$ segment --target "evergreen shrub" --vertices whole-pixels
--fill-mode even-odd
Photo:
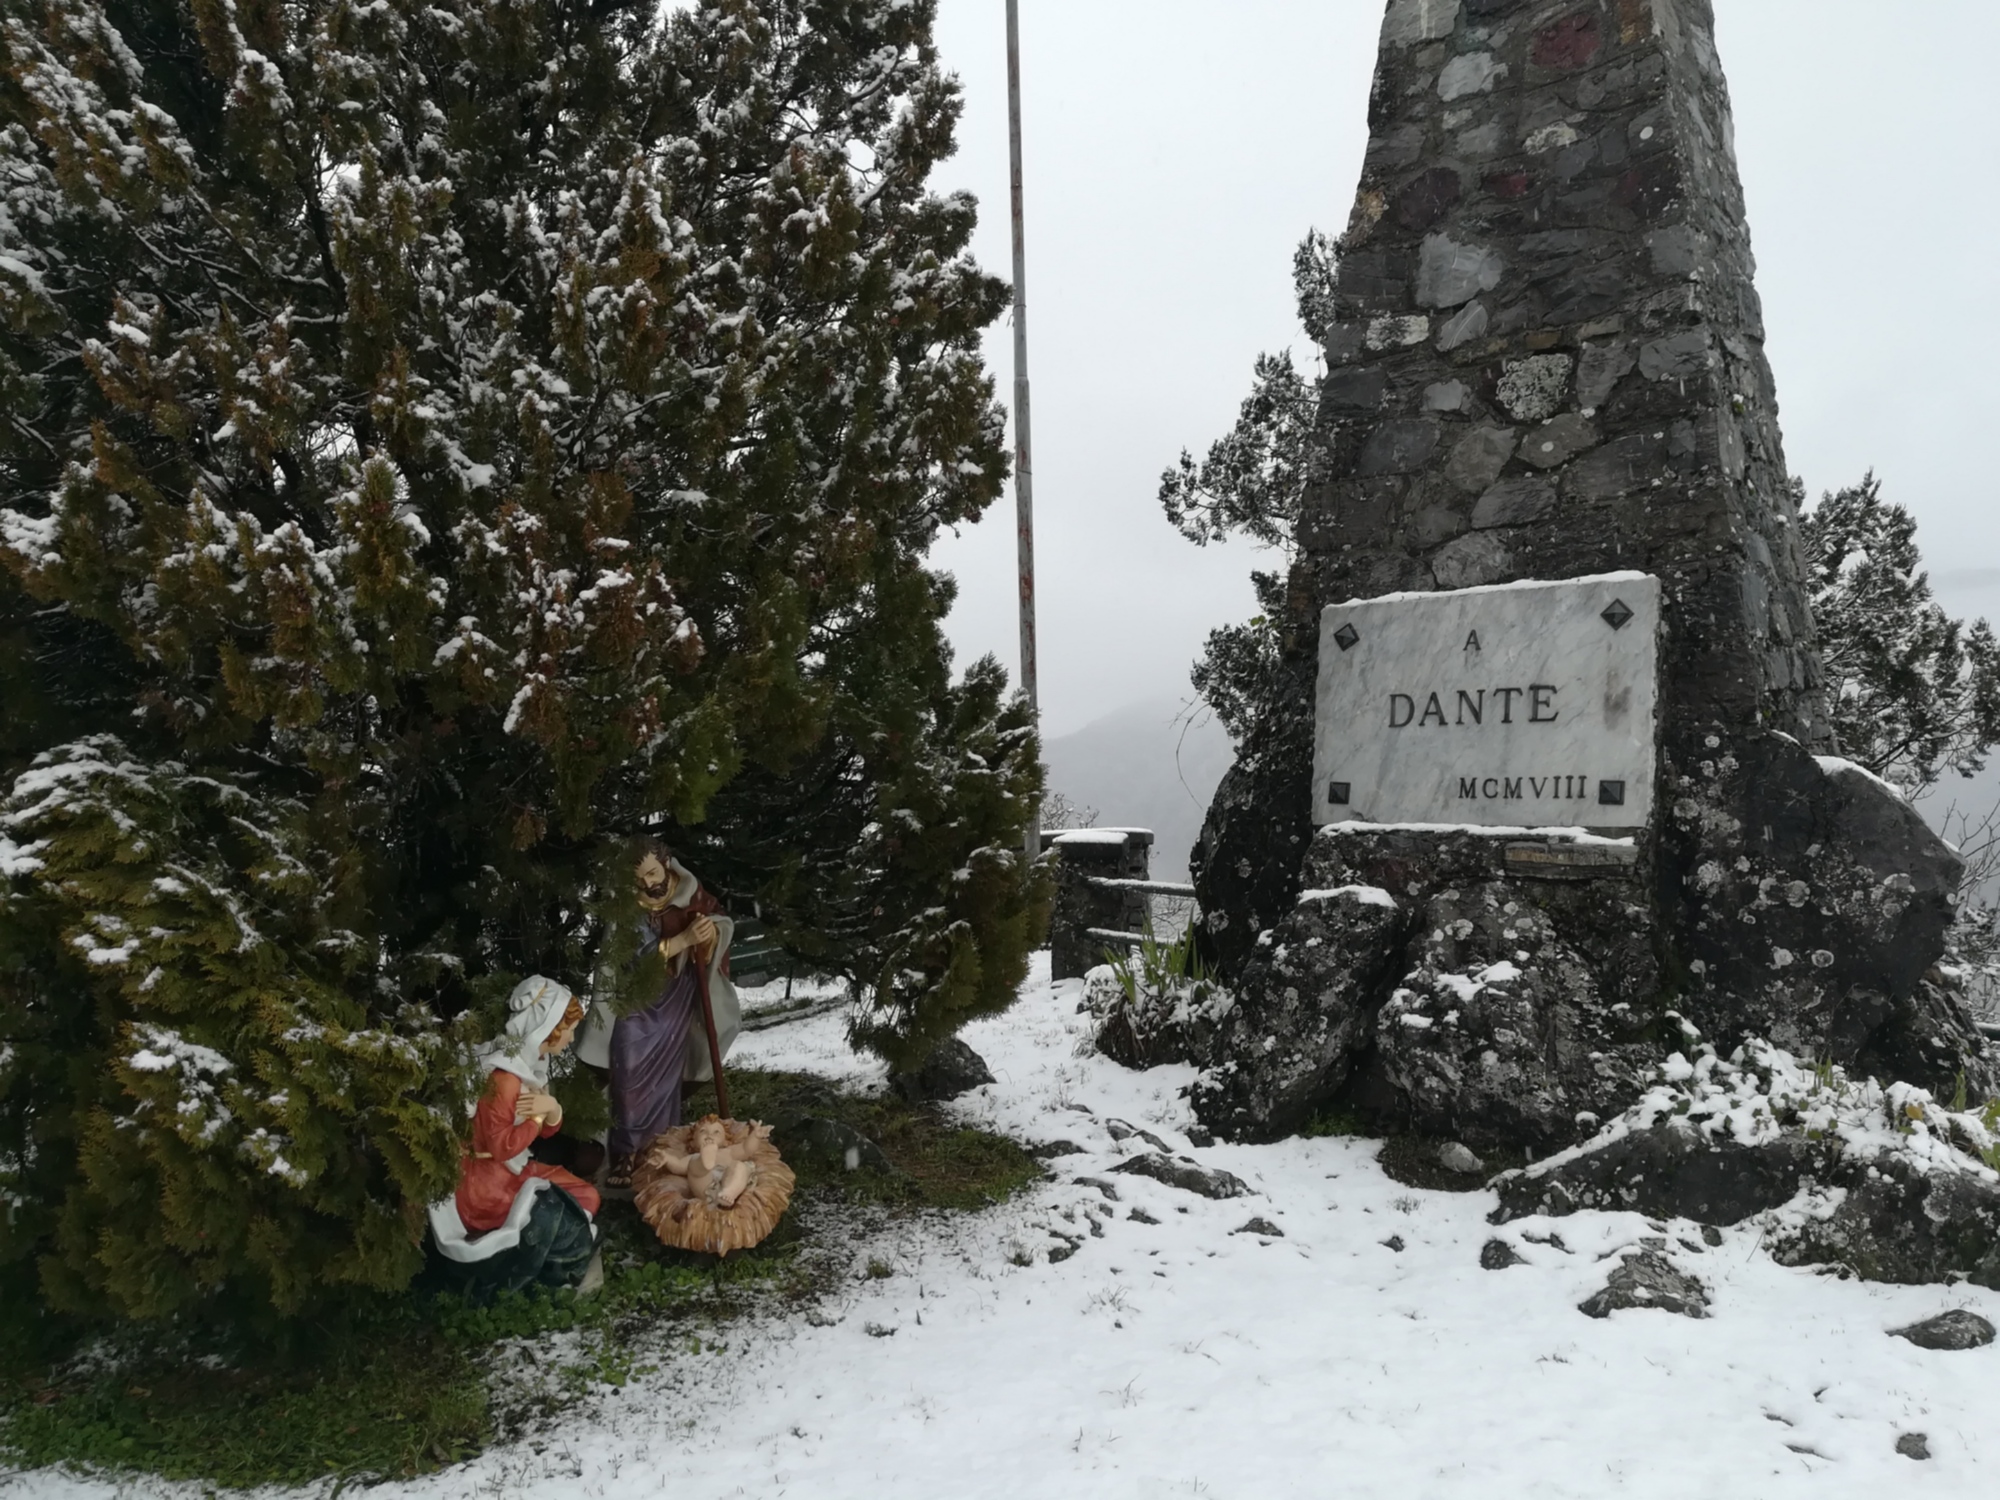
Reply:
[[[442,0],[422,5],[200,0],[22,0],[0,13],[0,1199],[0,1293],[12,1306],[31,1279],[69,1310],[155,1318],[232,1303],[296,1314],[352,1288],[402,1286],[421,1264],[422,1205],[450,1188],[481,1018],[524,972],[584,979],[601,944],[607,839],[647,827],[671,839],[710,884],[875,1001],[858,1040],[898,1057],[1011,999],[1047,901],[1048,874],[1020,851],[1041,776],[1032,722],[989,662],[955,680],[940,626],[953,586],[923,562],[939,530],[976,519],[1005,482],[1004,422],[977,347],[1008,295],[967,256],[975,204],[925,188],[961,109],[931,42],[934,0]]]

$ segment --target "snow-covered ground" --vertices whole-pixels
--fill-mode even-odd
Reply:
[[[1077,1049],[1088,1033],[1073,984],[1050,986],[1043,966],[1012,1014],[966,1033],[1000,1080],[961,1102],[966,1118],[1031,1141],[1070,1140],[1086,1150],[1053,1161],[1057,1179],[986,1215],[909,1225],[856,1248],[856,1277],[820,1314],[733,1327],[724,1353],[686,1354],[554,1432],[420,1482],[382,1487],[384,1498],[536,1495],[685,1500],[904,1500],[1215,1497],[1219,1500],[1520,1500],[1525,1497],[1777,1500],[1793,1496],[1991,1496],[2000,1472],[2000,1346],[1967,1353],[1923,1352],[1885,1330],[1961,1305],[2000,1322],[2000,1295],[1972,1287],[1880,1287],[1774,1266],[1747,1230],[1706,1248],[1693,1228],[1607,1213],[1489,1227],[1493,1197],[1410,1190],[1382,1175],[1373,1143],[1343,1139],[1189,1149],[1180,1068],[1135,1074]],[[1617,1263],[1615,1251],[1664,1232],[1674,1257],[1712,1290],[1709,1320],[1633,1310],[1596,1322],[1575,1310]],[[1075,1178],[1101,1175],[1129,1152],[1104,1127],[1114,1117],[1162,1134],[1181,1152],[1245,1178],[1257,1196],[1218,1203],[1129,1175],[1112,1178],[1119,1202]],[[873,1074],[844,1047],[838,1015],[744,1036],[744,1061],[855,1078]],[[0,1490],[37,1500],[156,1491],[34,1474]],[[1497,1235],[1528,1261],[1503,1272],[1480,1269],[1480,1247]],[[1926,1433],[1931,1461],[1901,1457],[1898,1436]],[[1255,1214],[1275,1222],[1283,1238],[1233,1232]],[[871,1256],[895,1266],[884,1280],[861,1274]],[[1073,1257],[1051,1264],[1047,1251],[1081,1240]]]

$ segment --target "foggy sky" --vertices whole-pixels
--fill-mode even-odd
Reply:
[[[1344,228],[1366,146],[1365,109],[1384,0],[1022,0],[1029,275],[1043,716],[1047,732],[1059,735],[1134,701],[1189,694],[1185,674],[1209,629],[1252,612],[1246,576],[1261,556],[1242,544],[1198,550],[1169,528],[1155,500],[1160,472],[1185,446],[1199,453],[1231,423],[1257,352],[1290,346],[1314,368],[1292,310],[1291,250],[1309,228]],[[1989,310],[2000,227],[1989,152],[1998,106],[1988,59],[2000,55],[2000,7],[1983,0],[1715,0],[1790,467],[1815,495],[1877,469],[1891,497],[1911,506],[1939,594],[1954,611],[2000,617],[2000,527],[1993,508]],[[1009,274],[1003,0],[941,0],[938,42],[968,97],[959,153],[937,180],[981,198],[977,256],[996,274]],[[1012,491],[985,519],[935,550],[962,590],[949,627],[962,663],[989,650],[1017,669]],[[989,336],[988,362],[1011,399],[1011,330],[1003,324]]]

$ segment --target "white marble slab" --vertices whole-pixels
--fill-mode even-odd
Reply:
[[[1630,830],[1649,824],[1655,798],[1657,686],[1661,599],[1659,580],[1638,572],[1554,582],[1525,582],[1445,592],[1397,595],[1330,606],[1323,612],[1315,745],[1315,821]]]

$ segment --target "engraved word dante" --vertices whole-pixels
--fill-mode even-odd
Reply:
[[[1484,726],[1488,689],[1470,691],[1456,689],[1456,718],[1450,718],[1438,692],[1430,692],[1419,715],[1415,696],[1402,693],[1390,693],[1390,726],[1397,729],[1419,726]],[[1506,687],[1492,689],[1497,708],[1499,724],[1512,724],[1516,702],[1524,696],[1529,699],[1528,723],[1555,723],[1558,717],[1554,703],[1559,687],[1551,684],[1534,684],[1526,688]]]

